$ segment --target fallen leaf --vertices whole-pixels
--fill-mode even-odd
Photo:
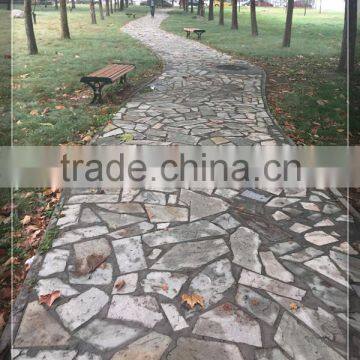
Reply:
[[[59,298],[61,295],[60,291],[58,290],[56,290],[48,294],[42,295],[39,296],[39,304],[45,304],[49,307],[51,307],[55,300]]]
[[[56,105],[55,108],[57,110],[61,110],[65,109],[65,106],[63,105]]]
[[[161,287],[163,291],[167,292],[169,289],[169,288],[168,284],[164,283],[164,285],[163,283]]]
[[[126,285],[125,280],[121,279],[117,281],[116,281],[114,285],[117,290],[121,290],[125,285],[125,283]]]
[[[290,306],[290,310],[292,311],[296,311],[298,309],[298,305],[295,303],[291,303]]]
[[[0,316],[0,331],[5,327],[6,323],[4,318],[5,314],[6,313],[1,313]]]
[[[251,304],[255,306],[259,304],[259,300],[258,300],[254,298],[252,299],[251,300]]]
[[[82,140],[82,141],[87,142],[91,141],[92,137],[89,135],[87,135],[83,137]]]
[[[35,109],[30,111],[30,115],[35,116],[39,115],[39,114],[38,110]]]
[[[31,216],[27,215],[26,214],[22,220],[21,219],[21,224],[24,225],[25,225],[29,224],[31,220]]]
[[[187,306],[191,309],[193,309],[196,305],[200,305],[204,310],[205,307],[204,302],[204,298],[200,295],[193,293],[195,294],[183,294],[181,295],[181,299],[182,303],[186,303]]]

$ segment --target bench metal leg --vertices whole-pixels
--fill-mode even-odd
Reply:
[[[197,32],[198,41],[199,40],[201,40],[201,37],[202,33],[201,32]]]
[[[105,83],[95,82],[88,82],[87,84],[92,88],[93,92],[93,98],[90,104],[93,105],[98,105],[103,103],[102,96],[102,89],[105,85]]]
[[[186,37],[189,38],[190,38],[190,32],[188,30],[187,33]]]

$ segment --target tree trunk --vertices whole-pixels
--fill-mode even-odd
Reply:
[[[214,20],[214,0],[209,0],[209,5],[208,20],[210,21]]]
[[[69,27],[68,25],[66,0],[60,0],[60,8],[61,26],[61,39],[70,39],[70,34]]]
[[[339,60],[338,71],[343,72],[347,72],[347,69],[351,73],[354,71],[355,63],[356,31],[357,33],[357,0],[347,0],[345,3],[345,12],[344,21],[343,36],[341,50],[340,58]]]
[[[322,11],[322,0],[320,0],[319,8],[319,12],[321,15]]]
[[[24,0],[24,8],[25,26],[29,55],[33,55],[38,54],[38,51],[34,31],[32,17],[31,0]]]
[[[125,8],[128,8],[129,4],[129,0],[125,0]]]
[[[250,6],[251,10],[251,22],[252,36],[258,36],[258,29],[256,15],[256,2],[255,0],[251,0]]]
[[[294,0],[288,0],[287,10],[286,23],[283,41],[283,47],[290,47],[291,37],[292,23],[294,4]]]
[[[120,0],[120,11],[123,11],[124,9],[124,0]]]
[[[232,0],[232,18],[231,29],[233,30],[237,30],[238,28],[237,10],[237,0]]]
[[[58,10],[59,6],[58,5],[58,0],[55,0],[54,5],[56,10]]]
[[[305,16],[307,12],[308,0],[305,0],[304,7],[304,16]]]
[[[75,9],[76,7],[75,0],[71,0],[71,9]]]
[[[89,4],[90,8],[91,22],[93,24],[97,24],[96,17],[95,7],[94,0],[91,0]]]
[[[205,15],[205,11],[204,0],[201,0],[201,3],[200,0],[199,0],[200,10],[200,16],[204,17]]]
[[[224,25],[224,0],[220,0],[219,18],[219,25]]]
[[[7,3],[7,10],[9,10],[10,12],[11,8],[11,0],[8,0]]]
[[[99,0],[99,11],[101,20],[104,20],[104,14],[102,0]]]
[[[189,10],[189,0],[185,0],[185,9],[187,13]]]
[[[106,12],[106,16],[110,16],[110,13],[109,0],[105,0],[105,6]]]
[[[190,0],[190,10],[192,14],[194,12],[193,1],[194,0]]]
[[[113,0],[109,0],[110,4],[110,13],[113,14]]]

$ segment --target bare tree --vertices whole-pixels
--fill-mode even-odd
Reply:
[[[251,16],[251,22],[252,36],[258,36],[258,28],[256,16],[256,2],[255,0],[251,0],[250,4]]]
[[[319,12],[321,15],[322,11],[322,0],[319,0]]]
[[[293,14],[294,4],[294,0],[288,0],[287,8],[287,12],[285,30],[283,40],[283,47],[290,47],[291,38],[292,24]]]
[[[109,0],[110,4],[110,11],[112,15],[113,13],[113,0]]]
[[[95,5],[94,0],[91,0],[89,4],[90,9],[91,21],[92,24],[97,24],[95,8]]]
[[[308,4],[308,0],[304,0],[304,17],[306,15],[307,11]]]
[[[99,0],[99,8],[100,16],[101,20],[104,20],[104,14],[102,0]]]
[[[58,4],[58,0],[55,0],[54,5],[54,6],[57,11],[59,7]]]
[[[194,11],[193,0],[190,0],[190,10],[192,14]]]
[[[71,9],[75,9],[76,8],[75,1],[76,0],[71,0]]]
[[[208,16],[208,20],[210,21],[214,20],[214,0],[209,0],[209,5]]]
[[[129,4],[129,0],[125,0],[125,7],[128,8]]]
[[[106,16],[110,16],[110,13],[109,0],[105,0],[105,6],[106,12]]]
[[[220,0],[219,18],[219,25],[224,25],[224,0]]]
[[[344,23],[342,43],[340,57],[338,67],[338,71],[342,72],[346,72],[348,70],[351,74],[354,70],[355,64],[355,56],[357,25],[357,0],[345,0],[345,8]]]
[[[60,8],[61,28],[61,39],[70,39],[70,33],[68,24],[66,0],[60,0]]]
[[[232,18],[231,29],[233,30],[237,30],[238,28],[237,8],[237,0],[232,0]]]
[[[124,0],[120,0],[120,11],[123,11],[124,9]]]
[[[24,8],[25,26],[29,55],[33,55],[38,54],[38,50],[33,26],[32,15],[31,0],[24,0]]]

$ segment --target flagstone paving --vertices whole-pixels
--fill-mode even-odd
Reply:
[[[347,226],[353,235],[360,230],[329,192],[313,189],[277,189],[265,191],[254,189],[223,189],[196,191],[181,189],[170,191],[135,190],[110,192],[88,189],[77,190],[68,195],[58,223],[60,232],[39,267],[14,343],[13,358],[17,360],[39,359],[44,360],[220,360],[345,359],[347,354],[347,290],[352,299],[358,299],[360,270],[359,243],[347,244]],[[157,14],[154,20],[148,16],[129,23],[124,30],[152,47],[167,62],[164,74],[153,83],[154,90],[138,94],[116,116],[113,124],[134,135],[135,141],[211,144],[230,142],[239,145],[283,141],[265,112],[260,90],[262,75],[247,63],[237,62],[247,68],[239,72],[217,69],[218,64],[231,64],[231,58],[198,43],[163,32],[158,27],[165,14]],[[181,295],[195,293],[204,297],[204,305],[189,309],[181,302]],[[61,295],[50,308],[38,303],[37,297],[60,289]],[[351,331],[360,331],[358,324],[360,306],[354,305],[355,312],[350,314]],[[98,143],[121,143],[120,139],[109,134]],[[352,268],[348,281],[345,258],[348,254]]]

